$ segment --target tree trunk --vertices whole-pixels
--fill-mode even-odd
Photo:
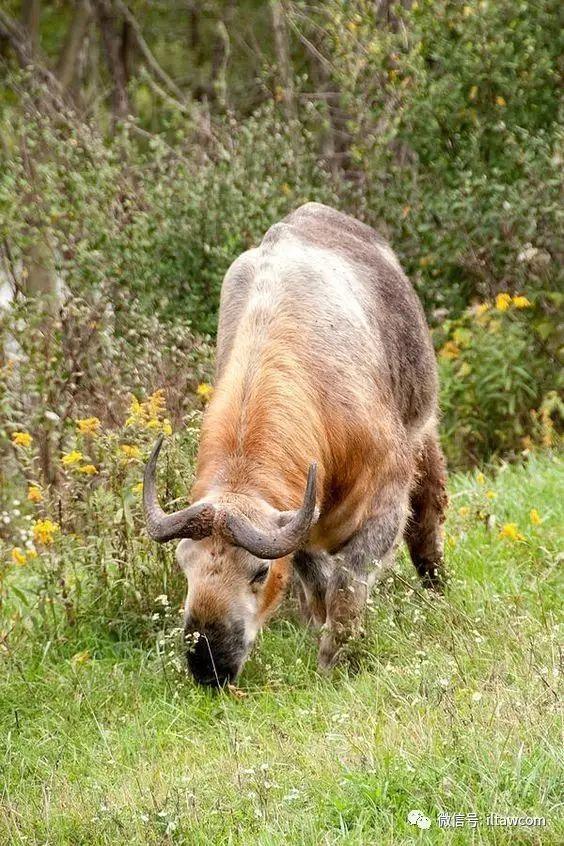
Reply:
[[[284,10],[280,0],[271,0],[270,4],[274,37],[274,43],[278,68],[280,76],[280,92],[288,119],[296,119],[297,113],[289,46],[289,41]]]
[[[111,0],[94,0],[94,5],[105,54],[107,67],[113,84],[112,99],[112,111],[114,126],[119,121],[123,120],[131,113],[131,109],[127,87],[128,78],[126,64],[124,60],[123,39],[123,19],[117,19]]]
[[[39,51],[39,35],[40,13],[40,0],[23,0],[22,5],[22,23],[27,33],[29,41],[31,56],[36,56]]]
[[[69,91],[75,77],[80,50],[87,32],[91,16],[91,9],[88,0],[78,0],[73,18],[69,26],[66,37],[58,62],[56,72],[62,88],[64,92]]]

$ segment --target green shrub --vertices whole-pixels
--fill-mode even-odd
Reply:
[[[401,3],[389,8],[395,24],[375,23],[372,2],[333,0],[323,14],[324,49],[332,58],[332,75],[341,94],[340,107],[346,111],[349,149],[358,187],[356,199],[348,200],[362,217],[387,233],[414,281],[428,311],[445,307],[454,315],[461,313],[473,297],[492,298],[500,291],[530,290],[529,266],[518,259],[529,244],[543,254],[543,288],[555,288],[561,247],[561,205],[562,135],[557,84],[560,47],[557,36],[558,2],[537,0],[454,3],[449,0],[422,0],[403,10]]]
[[[460,318],[449,320],[433,333],[439,348],[443,444],[450,463],[457,466],[479,462],[495,454],[509,456],[536,446],[556,446],[564,415],[564,407],[557,400],[557,371],[546,345],[550,338],[538,336],[539,326],[546,333],[547,320],[538,316],[536,307],[524,296],[512,296],[506,292],[498,295],[494,304],[484,303],[469,307]]]
[[[113,138],[104,137],[107,119],[93,128],[71,116],[50,117],[37,111],[38,92],[28,75],[8,76],[0,131],[0,241],[6,272],[18,290],[28,294],[26,276],[30,250],[38,244],[50,259],[67,310],[78,309],[83,324],[67,317],[54,325],[53,345],[45,344],[36,380],[25,374],[25,362],[17,369],[29,394],[5,410],[11,425],[24,419],[32,429],[46,429],[37,416],[66,396],[66,414],[100,415],[108,425],[117,425],[128,392],[165,386],[175,428],[186,414],[196,384],[209,372],[208,337],[215,332],[220,282],[232,259],[259,240],[269,226],[306,200],[325,201],[366,220],[388,236],[422,299],[439,348],[467,332],[456,359],[441,359],[444,441],[451,465],[487,459],[492,453],[510,455],[554,437],[558,428],[557,371],[558,260],[561,254],[561,128],[556,81],[560,48],[555,32],[558,4],[553,0],[451,2],[446,0],[385,4],[377,11],[370,0],[334,0],[306,8],[297,2],[286,9],[305,54],[293,43],[297,120],[288,120],[280,96],[267,97],[273,69],[263,68],[264,102],[207,110],[194,101],[187,107],[168,100],[164,109],[120,123]],[[477,322],[472,304],[525,290],[535,308],[500,312],[488,325]],[[21,315],[30,324],[18,342],[24,350],[41,341],[29,313]],[[82,335],[90,316],[104,330]],[[131,79],[132,91],[147,80]]]
[[[213,156],[196,147],[191,132],[176,133],[175,149],[157,135],[141,148],[130,126],[125,125],[120,136],[107,145],[97,136],[34,114],[22,121],[16,113],[3,129],[10,141],[23,133],[27,151],[45,150],[41,163],[30,175],[25,153],[12,146],[0,174],[0,239],[9,244],[12,269],[18,288],[26,290],[20,263],[32,243],[47,242],[57,276],[72,295],[105,300],[128,313],[132,303],[138,311],[174,322],[180,318],[198,332],[215,332],[221,281],[231,262],[244,250],[257,244],[268,227],[302,203],[312,199],[335,203],[335,196],[316,159],[314,137],[304,125],[288,123],[273,105],[266,105],[243,123],[227,118],[218,121]]]
[[[163,500],[186,501],[193,476],[200,414],[197,410],[185,417],[180,434],[173,435],[167,418],[164,391],[160,390],[141,400],[132,397],[130,409],[118,425],[108,429],[97,416],[66,421],[63,449],[50,455],[55,477],[47,483],[42,470],[44,444],[24,429],[6,432],[3,447],[9,439],[17,471],[3,488],[2,532],[0,536],[0,607],[7,606],[14,620],[24,613],[28,628],[35,628],[42,638],[64,639],[70,627],[87,626],[95,620],[122,636],[135,632],[138,637],[153,634],[163,604],[178,609],[184,586],[183,577],[175,565],[173,550],[160,548],[146,537],[141,504],[143,467],[158,431],[165,432],[168,441],[161,465]]]
[[[187,498],[192,478],[200,413],[211,370],[209,345],[195,339],[186,326],[163,323],[132,310],[126,323],[124,311],[119,317],[102,300],[102,308],[75,297],[62,303],[56,315],[46,313],[32,298],[17,302],[0,314],[0,348],[5,351],[0,368],[0,607],[7,599],[19,614],[26,606],[29,591],[39,597],[35,608],[26,608],[33,625],[46,626],[53,637],[91,614],[118,627],[144,626],[155,596],[181,589],[170,553],[158,549],[143,535],[140,493],[143,463],[159,430],[168,436],[164,491],[166,496]],[[24,565],[28,590],[14,589],[14,570]]]

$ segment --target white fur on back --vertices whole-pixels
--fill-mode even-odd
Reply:
[[[247,309],[266,308],[274,311],[283,303],[293,303],[300,310],[300,293],[304,298],[301,304],[303,310],[313,294],[318,314],[345,319],[359,329],[368,330],[369,326],[362,304],[363,288],[353,267],[336,252],[309,245],[288,233],[264,253],[259,249],[260,260],[256,267],[256,275],[252,287]]]

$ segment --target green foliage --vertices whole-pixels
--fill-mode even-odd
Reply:
[[[221,281],[231,262],[244,250],[258,243],[267,228],[301,203],[311,199],[335,203],[335,197],[315,159],[312,134],[300,125],[287,125],[273,106],[266,106],[241,125],[231,118],[217,124],[213,159],[198,149],[187,151],[194,141],[193,134],[177,132],[175,150],[162,138],[152,137],[146,149],[139,149],[127,125],[112,145],[106,146],[99,137],[36,116],[22,124],[15,118],[9,132],[12,137],[24,132],[23,152],[12,149],[0,178],[0,237],[9,239],[14,272],[29,246],[37,240],[48,241],[57,273],[71,293],[91,299],[108,298],[127,311],[134,301],[136,310],[175,321],[181,317],[199,332],[215,331]],[[28,154],[48,148],[49,156],[30,172],[26,163]],[[25,289],[25,279],[17,281]]]
[[[182,76],[184,38],[193,65],[182,84],[194,94],[180,103],[156,87],[147,67],[140,62],[128,85],[136,115],[119,123],[110,138],[107,104],[94,106],[91,121],[38,109],[43,87],[30,72],[7,71],[2,100],[0,190],[0,238],[5,272],[19,293],[29,294],[28,273],[34,248],[51,267],[67,299],[75,297],[107,328],[96,333],[87,358],[75,336],[64,338],[70,324],[57,328],[52,377],[44,367],[40,395],[51,401],[64,382],[62,360],[73,347],[87,373],[109,355],[106,384],[123,383],[123,397],[133,388],[139,345],[129,342],[135,325],[145,327],[140,361],[171,345],[189,357],[176,393],[193,388],[204,374],[190,374],[197,340],[175,345],[173,337],[215,333],[220,282],[234,257],[258,242],[268,227],[307,199],[327,202],[362,218],[388,236],[421,297],[439,349],[456,329],[469,328],[474,338],[456,361],[441,363],[446,451],[454,465],[487,458],[492,453],[515,455],[529,442],[543,441],[542,413],[558,428],[555,392],[559,347],[556,330],[562,221],[561,206],[562,134],[556,85],[559,45],[556,0],[451,3],[446,0],[384,4],[377,12],[368,0],[285,4],[298,118],[289,120],[272,60],[273,40],[267,11],[251,0],[239,5],[224,79],[211,79],[217,42],[194,44],[193,34],[212,36],[227,13],[220,3],[206,4],[205,15],[188,20],[175,10],[131,8],[147,14],[142,29],[164,69],[175,79]],[[470,324],[473,304],[493,301],[499,292],[522,293],[535,304],[532,313],[504,316],[498,335]],[[48,3],[42,19],[42,46],[48,58],[59,54],[70,11]],[[241,47],[253,24],[264,51],[246,57]],[[211,89],[220,81],[228,100],[220,102]],[[148,392],[162,385],[155,373],[151,385],[136,380]]]
[[[562,404],[557,402],[558,372],[556,365],[557,326],[524,297],[500,293],[494,304],[483,303],[469,308],[457,319],[446,321],[433,335],[439,349],[443,445],[451,464],[458,465],[478,462],[496,453],[509,455],[538,446],[556,446],[563,423]]]
[[[368,2],[344,3],[337,1],[329,6],[327,32],[331,50],[336,51],[337,81],[346,93],[346,106],[350,111],[351,155],[360,173],[362,192],[359,207],[369,222],[384,224],[428,308],[446,307],[460,312],[471,296],[491,297],[499,291],[528,289],[527,269],[517,258],[529,242],[544,251],[549,287],[555,284],[560,231],[561,131],[558,119],[557,66],[560,49],[556,35],[557,2],[473,2],[469,4],[424,0],[406,11],[396,8],[397,32],[374,28]]]
[[[146,598],[153,595],[155,573],[161,594],[170,573],[170,558],[161,553],[157,570],[142,563],[151,557],[146,543],[138,540],[143,524],[140,503],[141,469],[158,431],[171,435],[173,427],[181,431],[169,465],[166,490],[175,496],[187,497],[192,476],[201,399],[196,393],[198,382],[210,379],[210,347],[195,339],[186,326],[163,324],[138,312],[110,311],[105,300],[92,305],[74,296],[61,305],[57,316],[47,315],[32,299],[17,303],[2,313],[0,321],[0,344],[7,353],[0,369],[0,453],[2,457],[0,505],[6,515],[2,528],[11,545],[2,564],[36,564],[32,582],[40,581],[39,602],[43,622],[67,623],[95,613],[113,626],[133,624],[144,612]],[[12,515],[13,496],[22,504]],[[75,566],[81,560],[81,575]]]
[[[144,535],[141,503],[143,467],[158,431],[172,435],[162,390],[140,401],[133,396],[129,412],[119,427],[106,428],[97,416],[64,421],[64,447],[50,453],[50,467],[54,481],[47,483],[43,468],[46,449],[53,445],[33,436],[23,441],[15,429],[10,434],[13,458],[19,468],[19,484],[5,487],[2,499],[4,536],[0,574],[0,609],[8,603],[17,616],[24,615],[25,626],[41,637],[65,638],[67,629],[87,630],[95,619],[116,633],[142,636],[153,631],[154,597],[168,593],[178,605],[183,587],[170,550],[159,549]],[[167,500],[186,500],[193,477],[200,413],[196,409],[184,418],[181,435],[168,438],[161,486]]]

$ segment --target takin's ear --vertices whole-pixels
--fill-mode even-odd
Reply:
[[[177,564],[186,575],[188,575],[189,566],[192,558],[196,542],[190,539],[185,538],[178,543],[175,554]]]

